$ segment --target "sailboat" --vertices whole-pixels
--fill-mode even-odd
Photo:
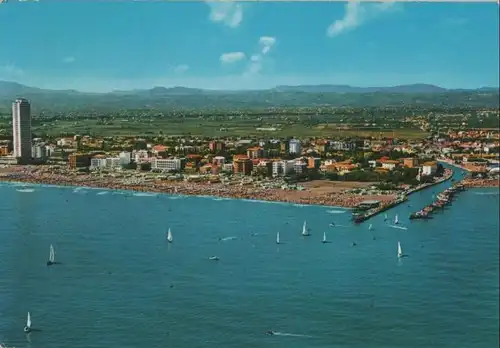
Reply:
[[[308,230],[306,221],[305,220],[303,224],[302,235],[304,236],[308,236],[310,235],[309,230]]]
[[[388,217],[387,212],[384,216],[384,221],[387,221],[388,219]]]
[[[398,249],[397,256],[398,258],[402,258],[403,256],[403,254],[400,242],[398,240]]]
[[[373,229],[373,225],[371,224],[370,224],[368,229],[371,231]]]
[[[276,239],[276,244],[280,244],[280,236],[279,232],[277,232]]]
[[[50,245],[49,254],[49,258],[47,262],[47,266],[50,266],[55,264],[55,254],[54,249],[52,244]]]
[[[173,241],[173,237],[171,231],[171,230],[169,227],[167,234],[167,241],[170,243],[174,242]]]
[[[394,220],[394,224],[396,225],[400,222],[399,221],[397,213]]]
[[[331,243],[327,240],[326,236],[326,232],[324,232],[323,237],[322,243],[324,244]]]
[[[26,326],[24,328],[24,332],[28,333],[31,332],[31,324],[32,326],[30,312],[28,312],[27,317]]]

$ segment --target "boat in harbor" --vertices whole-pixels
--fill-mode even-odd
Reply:
[[[394,224],[397,225],[399,222],[398,214],[397,213],[394,220]]]
[[[428,215],[430,214],[424,211],[420,211],[410,214],[409,218],[410,220],[419,219],[432,219],[432,216]]]
[[[276,244],[280,244],[280,234],[281,233],[277,232],[276,239]]]

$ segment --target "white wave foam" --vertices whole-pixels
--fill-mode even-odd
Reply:
[[[344,210],[327,210],[327,213],[332,214],[342,214],[347,212]]]
[[[228,236],[230,237],[226,237],[220,238],[220,241],[228,241],[237,239],[237,237],[235,236]]]
[[[401,226],[393,225],[389,225],[389,227],[397,229],[406,230],[409,228]]]
[[[289,333],[281,332],[274,332],[274,335],[279,336],[297,337],[312,338],[313,338],[313,336],[300,334]]]
[[[140,197],[154,197],[158,195],[153,193],[137,192],[139,193],[134,193],[133,196]]]
[[[18,189],[15,191],[25,193],[30,193],[36,191],[33,189]]]
[[[105,195],[109,193],[108,191],[100,191],[102,192],[98,192],[97,195]]]

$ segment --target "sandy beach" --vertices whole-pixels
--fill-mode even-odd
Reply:
[[[224,198],[247,199],[284,202],[296,204],[308,204],[332,206],[351,208],[366,200],[380,200],[383,206],[397,199],[395,194],[370,194],[370,190],[364,195],[344,192],[354,188],[367,188],[374,183],[344,182],[335,182],[323,180],[318,180],[304,183],[304,190],[288,190],[257,187],[253,185],[229,185],[217,183],[178,181],[153,180],[145,182],[134,182],[130,180],[126,183],[122,178],[117,178],[71,172],[64,169],[57,169],[40,166],[36,167],[18,166],[0,169],[0,181],[40,184],[49,184],[65,186],[84,186],[98,188],[129,190],[139,192],[153,192],[175,194],[212,196]]]

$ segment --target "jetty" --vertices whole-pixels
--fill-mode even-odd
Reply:
[[[453,174],[453,170],[446,168],[445,169],[443,176],[435,179],[433,182],[428,183],[424,183],[410,189],[403,191],[395,200],[388,202],[384,204],[376,204],[376,202],[370,201],[362,202],[356,206],[352,214],[352,219],[354,223],[361,223],[376,215],[385,211],[408,200],[408,196],[413,193],[421,190],[444,182],[452,178]],[[419,218],[425,218],[420,216],[418,214]]]
[[[452,201],[456,194],[460,192],[465,190],[465,185],[458,183],[436,195],[436,200],[431,204],[426,206],[420,210],[409,215],[410,220],[419,219],[431,219],[434,212],[444,209],[445,206],[452,204]]]
[[[356,223],[361,223],[378,214],[388,210],[389,209],[408,200],[407,194],[404,194],[399,196],[394,200],[385,204],[374,204],[374,202],[363,202],[357,206],[352,214],[352,220]],[[370,207],[370,203],[373,203]]]

